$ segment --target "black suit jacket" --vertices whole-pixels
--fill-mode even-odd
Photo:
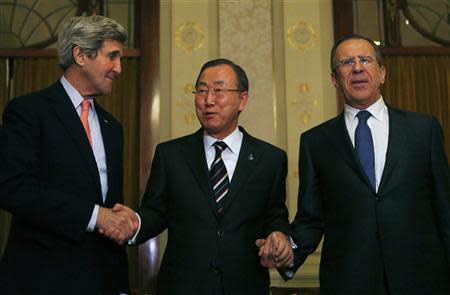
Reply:
[[[285,181],[287,170],[287,160],[285,152],[248,134],[241,128],[244,135],[239,157],[226,199],[223,215],[219,215],[216,208],[205,155],[202,129],[193,134],[164,143],[157,146],[152,166],[151,174],[139,213],[142,220],[142,225],[137,242],[144,242],[168,228],[168,241],[158,277],[158,294],[228,294],[232,295],[245,294],[269,294],[269,274],[267,269],[260,266],[255,240],[259,238],[264,238],[275,229],[287,233],[289,229],[288,214],[285,204]]]
[[[442,131],[437,120],[430,116],[407,112],[389,107],[389,135],[386,161],[378,192],[372,188],[360,165],[347,132],[343,114],[304,133],[301,138],[299,167],[300,171],[300,182],[298,212],[293,223],[293,235],[300,247],[296,253],[296,267],[300,266],[308,254],[315,250],[320,240],[324,236],[320,268],[320,280],[321,294],[346,295],[350,294],[367,295],[383,294],[384,275],[393,295],[450,294],[450,195],[449,168],[443,145]]]
[[[111,207],[118,202],[122,202],[122,167],[123,135],[121,124],[97,104],[95,106],[98,116],[105,148],[109,187],[105,204],[103,204],[98,170],[93,153],[79,117],[60,81],[46,89],[11,100],[4,111],[0,142],[0,207],[12,213],[13,217],[8,243],[0,263],[0,294],[116,294],[120,291],[128,291],[127,257],[124,248],[95,232],[89,234],[86,229],[95,204]]]

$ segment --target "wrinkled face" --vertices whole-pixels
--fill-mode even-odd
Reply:
[[[200,123],[208,134],[218,139],[222,139],[229,135],[237,127],[239,114],[244,108],[247,102],[248,96],[248,92],[232,91],[228,90],[238,90],[237,79],[235,72],[230,65],[220,65],[208,68],[200,75],[196,89],[197,93],[195,96],[195,104],[197,117]]]
[[[113,79],[121,73],[121,57],[123,54],[123,44],[117,41],[109,40],[105,40],[102,48],[98,50],[96,57],[89,58],[88,57],[84,59],[83,72],[87,85],[85,85],[86,91],[89,95],[105,95],[111,93]]]
[[[374,48],[366,40],[360,39],[349,39],[340,44],[336,51],[336,59],[338,66],[335,72],[331,75],[334,86],[342,92],[348,105],[360,109],[364,109],[376,102],[380,96],[380,85],[384,84],[385,76],[385,68],[379,65],[376,59],[376,54]],[[354,63],[345,62],[353,59]]]

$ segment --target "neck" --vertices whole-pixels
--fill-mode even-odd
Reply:
[[[85,86],[89,84],[86,80],[83,75],[81,75],[77,68],[79,66],[75,65],[73,65],[67,69],[64,73],[64,76],[69,83],[77,90],[84,99],[90,98],[95,95],[91,91]]]

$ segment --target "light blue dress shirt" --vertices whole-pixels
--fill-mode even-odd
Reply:
[[[103,202],[105,201],[108,188],[106,157],[103,140],[98,117],[94,106],[93,99],[89,98],[90,104],[88,119],[92,141],[92,147],[98,169],[98,171],[100,178],[101,187]],[[76,89],[62,76],[60,80],[64,88],[71,100],[79,116],[81,115],[81,104],[84,99]],[[99,208],[99,204],[96,204],[93,209],[93,212],[87,228],[88,231],[92,231],[95,229]]]

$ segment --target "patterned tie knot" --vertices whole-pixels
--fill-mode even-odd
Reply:
[[[216,153],[219,153],[220,154],[228,147],[226,143],[222,141],[217,141],[212,145],[215,147],[216,151]]]
[[[366,123],[368,119],[371,115],[371,113],[365,110],[358,112],[356,116],[358,117],[358,120],[364,122],[362,123]]]

